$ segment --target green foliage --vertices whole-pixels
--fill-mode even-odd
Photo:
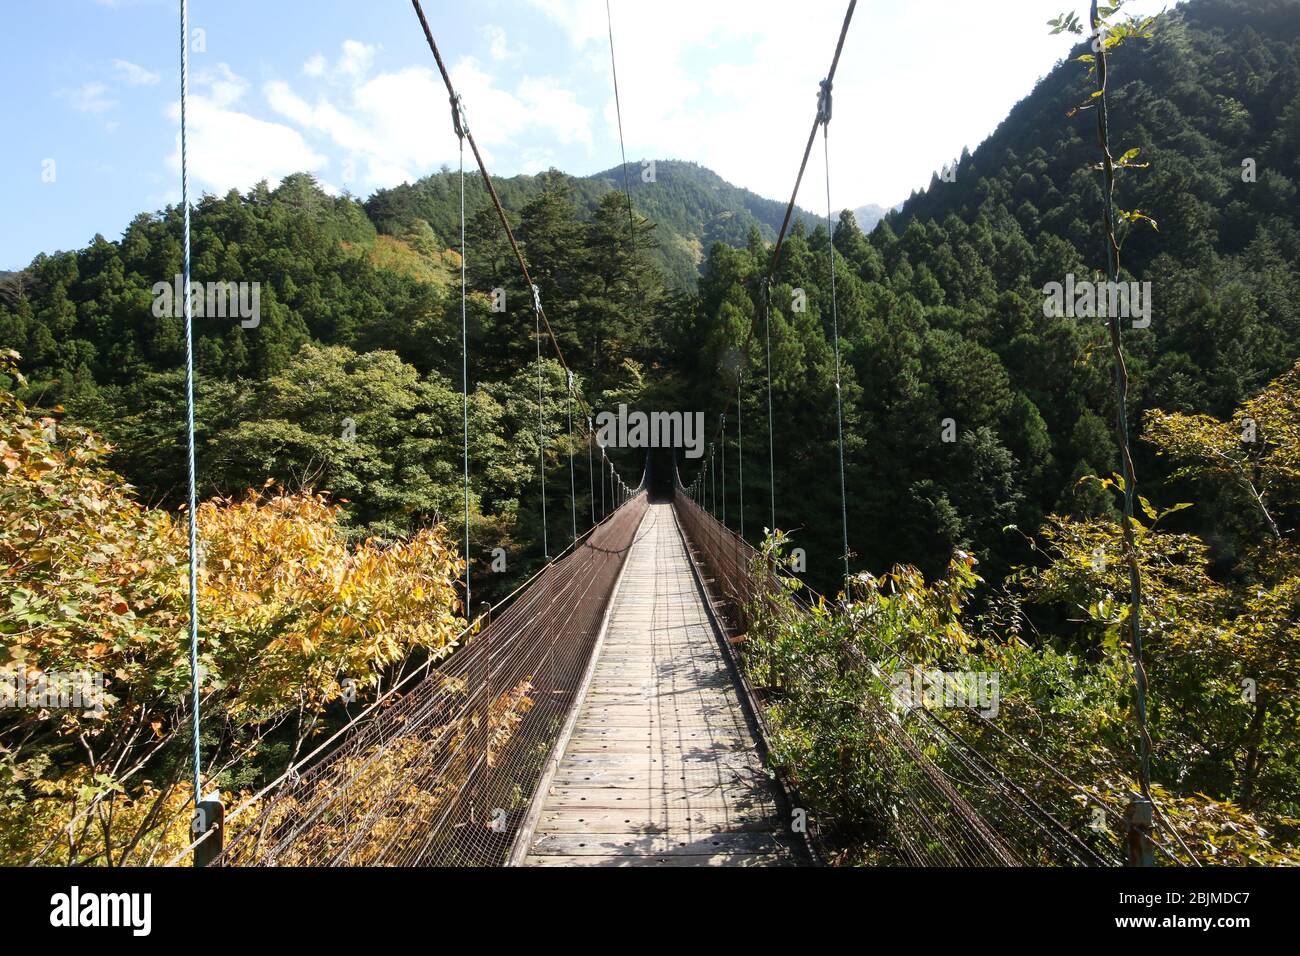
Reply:
[[[751,228],[758,228],[766,239],[773,240],[785,213],[785,203],[767,199],[728,183],[712,172],[691,162],[656,161],[654,182],[642,181],[643,164],[632,162],[626,171],[635,209],[654,223],[656,242],[653,261],[676,288],[691,290],[697,279],[704,252],[717,242],[742,246]],[[448,245],[453,245],[458,232],[459,188],[455,172],[445,170],[417,182],[379,191],[364,203],[368,214],[382,232],[401,236],[412,222],[424,221]],[[594,217],[600,207],[624,191],[624,174],[621,166],[583,178],[572,177],[553,170],[534,176],[524,175],[493,179],[503,205],[510,213],[519,214],[540,195],[562,186],[582,215]],[[482,208],[489,200],[477,176],[466,183],[466,200],[468,208]],[[817,218],[800,210],[800,215],[811,223]]]
[[[84,698],[81,707],[58,707],[23,701],[0,710],[0,861],[116,865],[168,858],[187,843],[189,754],[188,561],[186,523],[171,512],[145,507],[105,462],[109,447],[91,430],[34,415],[7,389],[0,389],[0,556],[6,584],[0,599],[0,677],[6,688],[99,674],[104,695]],[[410,653],[446,654],[464,625],[456,595],[463,565],[441,528],[425,527],[394,542],[350,544],[337,507],[315,494],[251,494],[243,499],[207,501],[199,509],[199,604],[206,782],[230,791],[292,754],[328,720],[347,680],[358,693],[372,693]],[[22,384],[6,351],[0,369]]]

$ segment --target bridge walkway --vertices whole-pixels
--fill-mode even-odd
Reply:
[[[764,770],[759,745],[690,563],[686,542],[671,503],[652,503],[639,529],[611,609],[608,626],[571,731],[541,806],[523,866],[750,866],[797,865],[804,862],[800,845],[787,829],[777,787]]]

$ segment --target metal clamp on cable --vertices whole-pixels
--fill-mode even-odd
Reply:
[[[832,82],[829,78],[820,81],[820,88],[818,96],[818,122],[823,126],[828,125],[831,119],[832,107]]]
[[[452,113],[454,129],[459,139],[463,140],[467,132],[467,124],[463,122],[464,114],[463,103],[459,94],[453,94],[449,97]]]

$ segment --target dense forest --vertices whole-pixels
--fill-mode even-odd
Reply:
[[[1117,548],[1115,397],[1104,322],[1045,311],[1046,284],[1097,276],[1105,264],[1096,142],[1086,70],[1067,60],[1043,80],[989,139],[866,234],[847,211],[833,225],[850,560],[868,602],[907,592],[956,643],[938,647],[931,632],[893,635],[926,661],[1000,668],[1014,719],[1027,726],[1048,712],[1062,716],[1059,765],[1123,791],[1127,690],[1114,594],[1123,594],[1120,563],[1093,560]],[[1300,597],[1297,370],[1300,340],[1300,5],[1294,0],[1190,0],[1114,55],[1111,138],[1145,167],[1123,170],[1118,192],[1133,218],[1123,226],[1124,280],[1151,282],[1151,323],[1125,332],[1151,628],[1155,771],[1204,856],[1267,863],[1294,851],[1300,808],[1296,658]],[[210,601],[232,609],[254,575],[257,540],[309,541],[411,625],[385,645],[340,610],[324,633],[270,630],[329,596],[276,591],[283,613],[250,624],[231,609],[221,675],[227,718],[207,744],[235,790],[295,749],[341,693],[326,658],[348,654],[375,679],[411,651],[438,653],[454,630],[460,485],[460,311],[457,178],[448,170],[365,199],[327,196],[307,174],[200,201],[194,209],[194,280],[261,282],[261,322],[196,319],[198,476],[205,520],[231,566],[213,579]],[[142,760],[160,808],[181,767],[185,662],[165,647],[183,596],[162,566],[185,562],[175,523],[185,486],[182,321],[153,313],[153,285],[180,272],[180,209],[137,216],[120,239],[42,256],[0,281],[0,347],[12,351],[0,429],[6,516],[49,511],[69,555],[101,554],[120,588],[107,603],[63,608],[59,593],[92,585],[23,536],[43,521],[7,520],[0,541],[11,584],[0,602],[0,632],[49,670],[114,654],[113,671],[150,688],[128,725],[100,728],[107,752],[72,753],[78,729],[31,719],[0,723],[0,806],[33,833],[84,801],[91,779]],[[768,482],[765,350],[741,345],[765,331],[762,281],[784,210],[691,164],[659,162],[650,180],[630,166],[631,210],[619,168],[581,180],[554,170],[497,182],[578,390],[593,406],[702,410],[728,464],[719,488],[732,527],[740,525],[735,399],[741,396],[746,537],[763,542],[771,493],[784,546],[804,549],[808,584],[834,595],[842,586],[829,233],[824,218],[797,215],[770,291],[773,489]],[[542,560],[533,306],[478,180],[468,183],[472,565],[492,598]],[[563,544],[602,509],[581,431],[569,434],[567,382],[552,353],[542,352],[548,536]],[[846,795],[868,787],[841,746],[853,727],[807,735],[828,712],[824,696],[790,694],[779,757],[806,768],[805,786],[833,816],[854,820]],[[279,691],[240,671],[251,648],[308,643]],[[869,860],[870,827],[844,826],[845,860]],[[430,584],[413,607],[394,578],[419,564]],[[123,818],[134,828],[164,812],[136,793]],[[823,632],[772,638],[778,652],[799,657]],[[502,580],[483,574],[496,547],[511,558]],[[1263,689],[1254,701],[1234,696],[1244,678]],[[36,820],[26,802],[34,791],[51,798]],[[633,481],[641,463],[628,454],[615,460]],[[569,455],[577,460],[577,501],[569,498]]]

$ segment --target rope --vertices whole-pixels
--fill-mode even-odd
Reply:
[[[483,181],[521,271],[527,287],[533,288],[534,284],[521,250],[507,218],[494,185],[471,131],[467,127],[464,132],[473,153]],[[455,101],[458,97],[433,36],[419,0],[411,1],[450,97]],[[561,365],[568,372],[569,367],[547,317],[538,304],[537,310]],[[579,396],[580,405],[586,406],[585,401]]]
[[[727,489],[726,485],[725,466],[726,455],[725,454],[726,439],[725,432],[726,415],[725,412],[720,415],[720,425],[722,433],[721,444],[722,451],[721,456],[722,499],[721,503],[722,523],[726,527],[726,505],[727,497],[726,493]]]
[[[461,306],[462,330],[462,398],[463,422],[463,471],[465,566],[465,615],[467,620],[471,618],[470,543],[470,498],[468,400],[468,371],[466,237],[464,160],[464,144],[466,128],[462,117],[463,105],[459,97],[452,99],[452,112],[454,125],[459,141],[459,155],[461,266],[462,298]]]
[[[807,164],[818,127],[823,124],[822,111],[822,98],[832,85],[848,30],[856,5],[856,0],[850,0],[831,65],[826,77],[820,84],[822,92],[819,92],[819,109],[807,142],[794,188],[771,259],[767,276],[769,283],[774,275],[778,264],[781,248],[791,220],[800,186]]]
[[[741,384],[743,377],[743,370],[738,374],[737,383],[737,429],[738,463],[739,519],[739,530],[742,541],[745,535],[744,527],[745,523],[744,515],[743,448],[742,410],[741,395]]]
[[[536,285],[532,285],[532,290],[535,314],[535,338],[537,350],[536,360],[538,379],[538,416],[539,472],[541,492],[542,530],[544,557],[549,557],[547,517],[545,462],[544,409],[543,375],[541,360],[541,312],[540,291]]]
[[[771,321],[770,298],[770,277],[763,282],[762,297],[765,320],[766,380],[769,444],[770,525],[768,530],[773,533],[776,529],[775,510],[774,444],[774,426],[772,392],[770,328]]]
[[[775,244],[767,272],[760,287],[760,304],[765,316],[764,331],[765,340],[769,436],[769,475],[771,506],[771,528],[776,528],[775,511],[774,449],[772,430],[771,356],[770,341],[770,287],[778,266],[782,247],[789,228],[803,176],[807,165],[818,128],[822,125],[822,94],[820,91],[818,112],[807,141],[793,191]],[[824,91],[832,85],[857,1],[850,0],[837,42],[833,58],[825,80],[821,81],[821,87]],[[754,335],[754,329],[751,325],[741,349],[742,355],[747,354]]]
[[[616,108],[616,112],[622,162],[622,171],[629,218],[631,252],[635,252],[635,223],[628,174],[621,110],[621,104],[615,57],[614,38],[612,27],[612,16],[610,10],[610,1],[606,0],[607,25],[608,27],[611,67]]]
[[[198,652],[198,636],[199,624],[197,600],[197,525],[194,378],[191,279],[191,213],[188,195],[187,132],[188,68],[188,0],[181,0],[181,103],[180,107],[183,228],[183,250],[184,326],[186,345],[186,374],[185,378],[187,425],[188,517],[190,644],[190,656],[192,692],[192,744],[194,801],[196,806],[201,802],[200,683]]]
[[[575,543],[577,539],[576,522],[576,494],[573,447],[573,413],[572,409],[573,391],[573,375],[569,372],[568,379],[568,398],[567,407],[568,429],[568,451],[571,493],[571,509],[572,538]]]
[[[535,319],[545,330],[561,366],[566,373],[571,371],[557,338],[541,303],[521,249],[510,225],[491,177],[471,131],[466,127],[463,131],[472,151],[482,179],[494,209],[501,224],[527,287],[534,290]],[[459,99],[419,0],[411,1],[428,44],[452,102],[457,103]],[[580,412],[590,419],[593,413],[591,406],[579,391],[577,398]],[[540,354],[540,336],[539,332],[538,350]]]
[[[838,318],[833,213],[830,184],[828,131],[831,114],[831,100],[832,88],[829,80],[823,82],[819,113],[822,117],[826,174],[826,187],[828,215],[828,244],[830,260],[830,273],[834,355],[835,361],[835,398],[837,418],[837,445],[839,464],[844,567],[846,595],[849,587],[850,569],[847,511],[847,497],[844,453],[840,346],[838,334]]]
[[[717,475],[715,445],[711,441],[709,452],[709,470],[712,489],[711,487],[712,500],[713,504],[711,513],[716,517],[718,510]]]
[[[592,443],[593,439],[589,438],[587,443],[589,463],[589,497],[591,513],[591,523],[593,527],[596,522],[593,460]],[[588,428],[590,433],[592,427],[592,422],[590,418],[588,420]]]

